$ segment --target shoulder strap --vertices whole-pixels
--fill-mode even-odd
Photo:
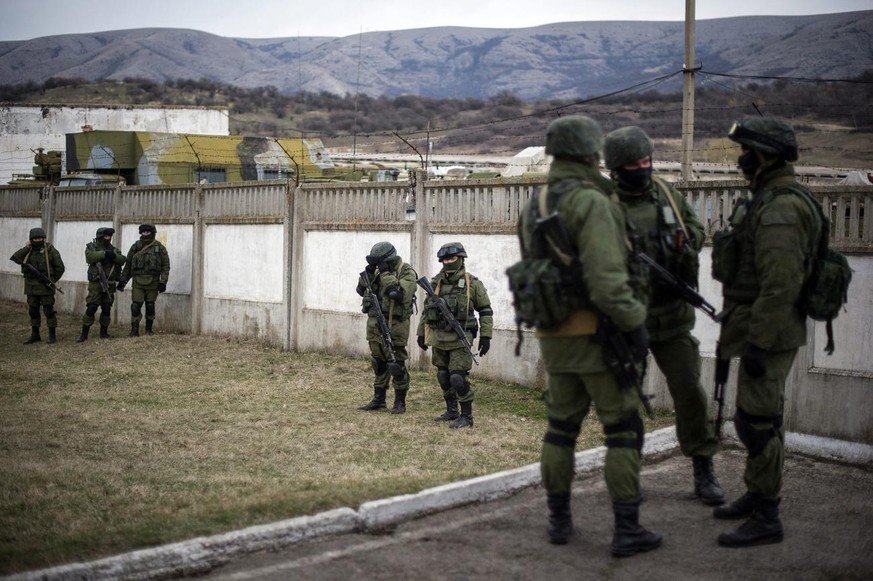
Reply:
[[[670,186],[660,178],[656,176],[652,176],[653,181],[658,187],[660,193],[659,198],[665,198],[671,207],[676,218],[681,228],[686,239],[690,240],[689,234],[677,204],[672,195]]]
[[[155,244],[156,241],[153,241],[148,244],[142,248],[131,257],[131,259],[137,256]]]

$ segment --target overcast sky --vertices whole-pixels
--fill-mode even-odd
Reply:
[[[685,21],[685,0],[320,0],[102,0],[0,0],[0,40],[25,40],[45,36],[136,28],[162,27],[194,29],[228,37],[247,38],[290,38],[300,36],[347,36],[367,32],[450,26],[493,28],[522,28],[557,22],[624,20]],[[696,20],[753,15],[802,15],[846,12],[873,9],[873,0],[698,0],[696,4]]]

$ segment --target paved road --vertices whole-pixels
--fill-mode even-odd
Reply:
[[[641,522],[666,536],[662,549],[622,560],[609,556],[613,521],[600,471],[575,480],[572,504],[576,533],[569,545],[558,547],[546,542],[544,493],[538,485],[501,500],[453,509],[403,523],[381,534],[351,533],[304,541],[280,552],[250,555],[205,575],[210,581],[295,579],[305,581],[411,579],[419,581],[464,579],[525,580],[601,579],[613,581],[651,579],[694,580],[750,579],[785,580],[873,579],[873,466],[840,464],[793,453],[786,461],[782,514],[786,532],[783,544],[743,549],[718,548],[716,535],[733,525],[712,519],[711,510],[697,501],[692,494],[690,462],[676,454],[647,461],[643,472],[644,498]],[[743,454],[739,449],[724,450],[716,460],[716,469],[731,498],[741,494]]]

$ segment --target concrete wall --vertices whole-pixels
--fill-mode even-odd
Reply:
[[[40,147],[46,150],[66,150],[66,134],[82,132],[82,126],[89,125],[96,130],[118,130],[225,135],[229,135],[229,119],[226,109],[194,107],[73,107],[54,105],[37,105],[31,106],[8,105],[0,107],[0,185],[11,181],[13,173],[30,174],[33,166],[33,151]]]
[[[445,242],[462,241],[469,255],[467,269],[486,284],[495,313],[495,331],[490,352],[473,371],[473,375],[526,384],[543,384],[545,376],[533,332],[524,330],[520,358],[514,355],[517,337],[505,270],[520,257],[514,226],[521,207],[541,181],[526,179],[407,183],[403,182],[295,184],[280,181],[230,185],[145,186],[101,189],[0,187],[0,248],[8,257],[25,242],[29,228],[43,224],[69,268],[61,284],[67,294],[57,300],[59,310],[79,313],[85,308],[84,245],[99,226],[113,225],[119,233],[114,240],[125,252],[137,236],[138,223],[154,223],[170,254],[172,268],[167,292],[157,303],[158,331],[248,336],[291,350],[363,356],[368,354],[359,296],[353,292],[371,246],[388,239],[421,276],[433,276],[439,269],[435,251]],[[815,193],[840,221],[834,224],[834,244],[848,253],[855,272],[846,312],[835,321],[837,353],[824,355],[824,324],[810,322],[810,344],[801,350],[786,390],[786,425],[794,431],[873,444],[873,362],[869,356],[873,349],[873,225],[864,222],[861,211],[873,201],[873,187],[817,187]],[[725,218],[742,189],[736,182],[679,184],[712,233]],[[710,390],[718,325],[699,314],[694,332],[702,344],[704,386]],[[3,260],[0,264],[0,297],[23,302],[21,275],[13,263]],[[700,291],[717,308],[721,308],[721,286],[710,278],[711,258],[708,245],[702,253]],[[646,380],[646,392],[654,394],[656,407],[670,410],[672,403],[661,374],[652,366]],[[422,353],[410,340],[410,365],[430,369],[429,353]],[[113,315],[120,326],[130,321],[123,294]],[[726,418],[733,415],[734,369],[728,386]]]

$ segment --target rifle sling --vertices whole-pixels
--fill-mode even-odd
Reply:
[[[678,207],[670,192],[668,185],[660,178],[656,176],[652,176],[653,181],[655,182],[659,189],[661,194],[665,197],[670,205],[686,239],[690,240],[688,231]]]
[[[48,281],[52,281],[51,272],[51,268],[47,251],[51,245],[47,242],[45,242],[42,251],[43,256],[46,267]],[[22,259],[22,264],[28,263],[29,258],[33,249],[29,248],[23,260]]]

